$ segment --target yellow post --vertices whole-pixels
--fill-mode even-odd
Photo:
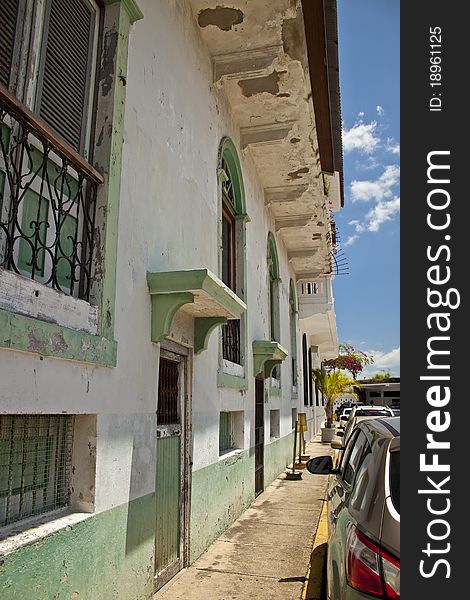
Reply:
[[[306,446],[304,434],[307,430],[307,424],[306,413],[298,413],[298,417],[299,445],[299,463],[302,463],[302,458],[305,454],[305,446]]]

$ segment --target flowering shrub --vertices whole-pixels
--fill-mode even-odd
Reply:
[[[349,344],[340,344],[340,354],[336,358],[328,360],[323,363],[324,368],[330,371],[341,370],[348,370],[352,375],[354,380],[356,380],[358,374],[362,372],[365,365],[373,364],[373,358],[363,352],[355,350],[353,346]]]

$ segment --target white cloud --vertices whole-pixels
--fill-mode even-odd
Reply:
[[[396,197],[388,201],[378,201],[375,206],[369,210],[362,221],[356,220],[350,221],[348,224],[354,227],[356,234],[367,232],[376,232],[380,230],[381,225],[387,221],[392,220],[400,211],[400,197]],[[355,239],[349,243],[344,245],[351,245],[355,240]]]
[[[391,153],[395,155],[399,155],[400,153],[400,144],[397,142],[392,138],[387,138],[386,146],[386,150]]]
[[[356,235],[350,235],[344,244],[345,247],[351,246],[358,238],[360,236]]]
[[[372,376],[377,373],[389,372],[393,375],[398,376],[400,373],[400,346],[387,352],[373,350],[366,353],[374,359],[374,364],[366,366],[360,376],[361,378]]]
[[[392,188],[399,183],[399,179],[400,169],[398,165],[388,165],[385,169],[381,176],[374,181],[366,180],[359,181],[357,180],[353,180],[350,187],[351,191],[351,197],[353,202],[360,201],[368,201],[373,200],[380,201],[392,196]]]
[[[345,152],[349,152],[356,150],[366,154],[370,154],[380,145],[380,139],[377,133],[377,121],[372,121],[369,123],[364,123],[362,120],[363,113],[360,113],[360,118],[351,129],[343,129],[343,147]]]
[[[367,224],[366,229],[372,232],[377,232],[382,224],[387,221],[392,219],[400,210],[400,198],[398,197],[388,201],[382,201],[377,203],[375,207],[370,210],[366,217]]]
[[[383,107],[379,105],[377,105],[376,110],[379,116],[383,116],[385,112]]]

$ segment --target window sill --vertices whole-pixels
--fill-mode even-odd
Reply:
[[[244,378],[244,366],[237,363],[234,363],[228,360],[223,359],[222,364],[222,372],[226,374],[234,376]]]
[[[86,332],[92,335],[96,335],[98,330],[98,307],[91,305],[87,302],[65,294],[18,274],[4,269],[0,269],[0,308],[39,320],[51,323],[72,329]]]
[[[239,459],[243,453],[243,449],[239,448],[235,448],[237,449],[230,449],[225,451],[221,451],[219,455],[218,461],[220,462],[227,461],[227,464],[231,464]]]
[[[242,391],[246,391],[248,388],[247,380],[245,376],[241,376],[235,375],[228,373],[226,373],[222,370],[218,370],[217,381],[218,387],[223,387]]]
[[[67,509],[60,510],[30,518],[4,527],[0,529],[0,556],[9,554],[28,544],[34,543],[48,536],[68,527],[75,525],[93,516],[93,513],[79,513],[71,512]]]
[[[114,368],[117,358],[117,342],[100,336],[69,328],[55,323],[51,323],[0,308],[0,348],[79,362],[95,364]]]

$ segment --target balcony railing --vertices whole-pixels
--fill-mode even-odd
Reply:
[[[85,300],[89,300],[92,272],[92,264],[97,188],[104,181],[102,176],[39,118],[24,106],[2,86],[0,86],[0,266],[65,293]]]

